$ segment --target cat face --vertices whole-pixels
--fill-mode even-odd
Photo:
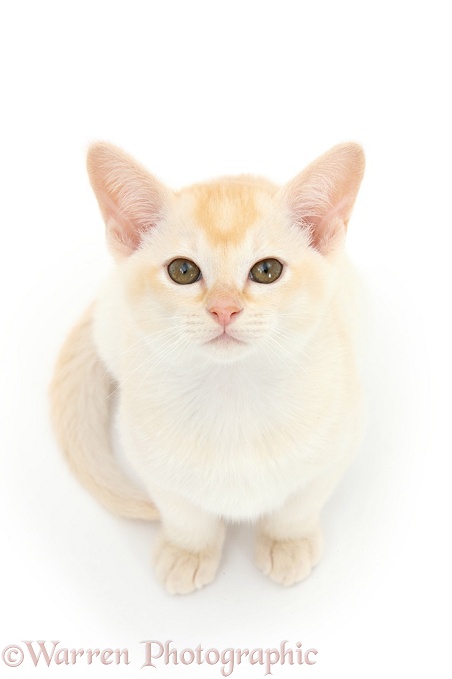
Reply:
[[[142,331],[161,332],[172,329],[172,343],[179,341],[181,347],[219,362],[236,360],[255,350],[271,353],[292,334],[307,338],[326,304],[331,281],[331,267],[324,257],[309,245],[309,232],[292,226],[273,186],[243,178],[239,181],[225,180],[184,190],[169,202],[164,219],[147,233],[139,250],[127,259],[125,282],[128,302],[136,322]],[[187,272],[193,282],[182,282]],[[175,270],[176,281],[170,275]]]
[[[165,188],[122,152],[108,145],[98,145],[91,150],[89,158],[90,177],[106,222],[108,242],[118,261],[131,321],[153,348],[158,345],[189,359],[231,363],[258,352],[271,358],[272,354],[301,349],[323,316],[335,278],[335,261],[342,244],[345,229],[362,173],[362,150],[354,144],[337,147],[320,159],[282,190],[264,180],[246,176],[226,179],[193,186],[176,193]]]

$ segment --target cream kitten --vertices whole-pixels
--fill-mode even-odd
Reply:
[[[238,521],[257,522],[256,565],[274,581],[288,586],[308,576],[322,552],[321,509],[356,450],[361,436],[363,406],[356,361],[357,279],[343,249],[346,228],[364,170],[364,151],[353,142],[333,147],[282,189],[263,179],[247,176],[229,177],[171,192],[120,149],[100,142],[89,149],[87,170],[106,224],[107,242],[117,264],[98,299],[71,333],[59,357],[51,390],[53,423],[60,444],[78,478],[105,506],[129,517],[162,520],[155,556],[156,575],[170,593],[186,593],[213,581],[220,559],[226,523]],[[118,422],[121,443],[146,492],[139,491],[124,475],[111,454],[109,439],[110,393],[119,393]]]

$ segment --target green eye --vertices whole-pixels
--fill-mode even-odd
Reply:
[[[256,282],[265,284],[272,283],[280,277],[284,266],[276,259],[269,258],[271,259],[265,259],[258,262],[252,267],[249,274],[251,279]]]
[[[195,263],[190,260],[181,258],[177,258],[168,265],[168,271],[169,275],[174,282],[184,285],[193,283],[199,280],[201,276],[201,270]]]

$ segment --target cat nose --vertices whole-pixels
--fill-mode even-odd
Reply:
[[[217,303],[209,307],[208,306],[208,311],[212,314],[217,322],[224,327],[230,324],[233,319],[239,314],[242,309],[238,306],[229,304],[227,303]]]

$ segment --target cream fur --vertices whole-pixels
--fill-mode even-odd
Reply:
[[[156,574],[171,593],[187,593],[212,581],[219,563],[225,522],[248,521],[257,522],[256,565],[273,580],[288,586],[305,578],[320,558],[322,545],[319,513],[357,448],[362,433],[363,407],[356,357],[357,315],[359,282],[343,250],[344,235],[364,169],[363,152],[355,143],[335,147],[282,189],[256,177],[225,178],[172,193],[121,151],[105,143],[91,147],[87,166],[107,227],[107,241],[118,263],[93,307],[68,339],[58,363],[52,387],[52,413],[58,439],[79,478],[104,504],[126,515],[151,519],[161,514],[162,526],[155,554]],[[123,448],[153,502],[140,494],[120,473],[109,451],[107,397],[114,382],[119,394],[118,424]],[[179,286],[168,277],[166,265],[177,257],[189,258],[202,269],[202,281]],[[272,256],[283,262],[283,275],[268,286],[249,280],[248,271],[258,260]],[[215,304],[239,310],[227,329],[233,340],[210,342],[222,331],[211,310]]]

